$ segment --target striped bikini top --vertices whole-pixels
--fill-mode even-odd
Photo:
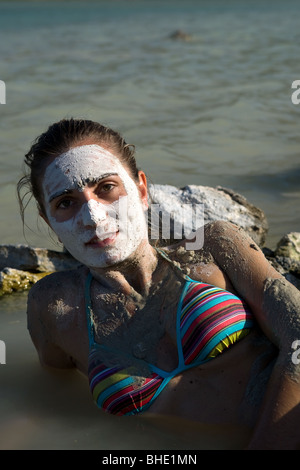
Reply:
[[[253,317],[247,305],[238,297],[227,291],[209,284],[195,281],[186,276],[186,281],[177,307],[176,326],[178,357],[178,363],[176,368],[170,372],[160,369],[152,364],[146,363],[149,371],[149,377],[143,378],[142,385],[137,379],[134,367],[125,368],[121,366],[110,367],[101,361],[101,351],[108,351],[107,347],[96,342],[92,316],[90,290],[92,275],[88,274],[86,285],[86,308],[89,339],[89,359],[88,376],[91,392],[94,400],[99,407],[114,415],[133,415],[147,410],[173,377],[191,368],[204,363],[219,355],[226,349],[249,333],[253,323]]]

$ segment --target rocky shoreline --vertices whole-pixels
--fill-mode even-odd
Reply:
[[[182,226],[182,236],[188,236],[195,227],[193,218],[186,217],[186,213],[197,215],[201,214],[201,225],[217,220],[225,220],[236,224],[244,229],[262,249],[266,257],[275,268],[288,280],[300,290],[300,232],[288,233],[279,241],[274,251],[264,247],[265,240],[268,229],[268,224],[264,212],[253,205],[243,196],[229,189],[220,187],[212,188],[211,187],[190,185],[180,189],[170,185],[150,185],[149,207],[155,211],[150,212],[151,218],[159,212],[162,221],[169,220],[169,236],[162,241],[161,237],[155,241],[161,244],[167,244],[178,241],[178,236],[175,236],[174,227]],[[22,245],[13,245],[5,244],[0,246],[0,296],[28,289],[42,277],[52,272],[78,267],[79,263],[68,253]]]

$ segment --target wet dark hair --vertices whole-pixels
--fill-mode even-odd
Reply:
[[[135,158],[135,146],[126,143],[123,137],[116,131],[97,122],[89,120],[70,118],[72,119],[65,119],[53,124],[35,140],[29,151],[25,156],[25,174],[19,181],[17,185],[17,192],[22,220],[24,225],[24,212],[32,197],[36,199],[39,211],[45,215],[41,187],[41,182],[47,164],[49,160],[65,152],[70,148],[75,146],[82,145],[86,142],[98,144],[106,148],[116,156],[130,171],[133,179],[138,180],[138,171]]]

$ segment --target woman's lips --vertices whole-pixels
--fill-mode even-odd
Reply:
[[[115,240],[119,232],[117,232],[113,233],[105,234],[105,238],[101,239],[100,240],[97,236],[93,237],[90,241],[86,243],[86,246],[94,248],[100,248],[105,247],[113,243]]]

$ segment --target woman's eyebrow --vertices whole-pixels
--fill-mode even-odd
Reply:
[[[113,176],[119,174],[116,172],[110,172],[102,175],[98,177],[89,177],[83,180],[81,184],[83,186],[87,185],[88,184],[96,184],[108,177]],[[49,197],[49,201],[48,202],[49,204],[55,199],[63,195],[69,194],[72,193],[73,189],[65,189],[61,191],[58,191]]]
[[[48,202],[51,203],[54,199],[66,194],[69,194],[73,191],[70,189],[66,189],[62,191],[59,191],[50,196],[50,197]]]
[[[119,174],[116,172],[111,172],[103,174],[101,176],[97,177],[88,177],[82,181],[83,186],[84,185],[91,184],[96,184],[103,180],[104,179],[108,177],[113,176]]]

